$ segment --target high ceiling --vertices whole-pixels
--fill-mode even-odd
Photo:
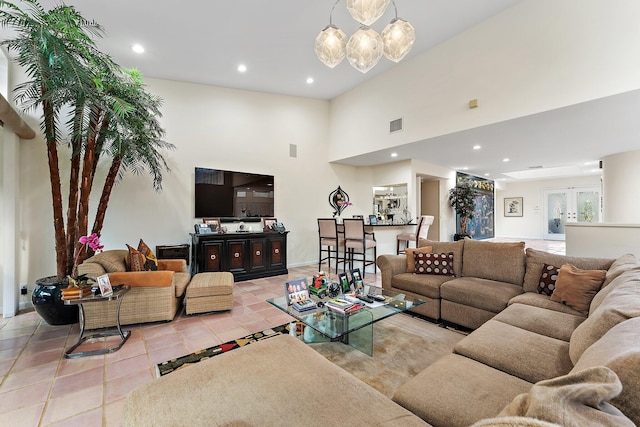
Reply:
[[[373,70],[363,74],[351,67],[346,60],[334,69],[327,68],[314,56],[313,45],[315,37],[329,22],[329,14],[336,0],[185,0],[176,4],[151,0],[112,0],[106,1],[66,0],[66,4],[75,6],[86,18],[95,20],[105,28],[106,34],[97,44],[122,66],[138,68],[148,77],[205,84],[264,92],[321,99],[331,99],[388,70],[396,64],[384,58]],[[488,172],[493,179],[514,179],[503,172],[528,171],[531,166],[543,166],[547,176],[563,175],[553,167],[569,168],[572,174],[593,173],[593,165],[584,166],[609,154],[636,149],[633,138],[640,132],[640,127],[629,114],[598,114],[604,111],[638,111],[640,95],[633,94],[566,108],[398,147],[397,159],[412,158],[454,169],[468,168],[467,172],[482,176]],[[416,30],[417,40],[408,58],[419,54],[515,4],[519,0],[395,0],[399,16],[411,22]],[[333,22],[349,35],[358,28],[346,10],[345,1],[338,1],[333,14]],[[372,165],[391,161],[389,150],[344,160],[349,165]],[[394,17],[392,6],[373,28],[379,31]],[[145,47],[144,54],[135,54],[130,47],[137,42]],[[58,0],[40,0],[46,8],[58,4]],[[238,64],[246,64],[247,70],[244,74],[237,71]],[[475,143],[484,148],[476,153],[469,150]],[[506,153],[512,162],[501,162]],[[315,80],[311,85],[305,81],[310,77]],[[578,145],[565,143],[578,140]]]

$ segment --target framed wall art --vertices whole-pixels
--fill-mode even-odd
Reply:
[[[523,197],[504,197],[504,217],[523,217]]]

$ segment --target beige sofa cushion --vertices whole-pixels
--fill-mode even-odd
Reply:
[[[447,281],[441,285],[440,290],[441,298],[461,304],[492,312],[497,313],[505,309],[508,303],[513,297],[522,293],[522,287],[507,283],[472,277],[462,277]]]
[[[419,239],[418,244],[421,247],[428,246],[432,246],[432,253],[454,253],[454,272],[457,278],[458,277],[462,276],[463,266],[463,253],[465,242],[465,240],[460,240],[456,242],[440,242],[423,239]]]
[[[624,273],[615,280],[622,280],[604,299],[597,309],[574,331],[570,341],[570,351],[571,359],[574,364],[579,360],[584,351],[603,336],[608,331],[616,325],[630,318],[640,317],[640,278],[636,272],[630,271]],[[608,286],[613,286],[613,283]]]
[[[299,425],[324,427],[337,424],[341,425],[422,426],[426,423],[382,394],[331,362],[296,338],[288,335],[279,335],[214,357],[157,379],[130,392],[126,399],[122,423],[124,427],[189,425],[194,426],[232,426]]]
[[[640,316],[623,322],[617,325],[610,330],[584,352],[574,367],[572,372],[580,371],[592,367],[605,366],[611,369],[616,373],[622,384],[622,392],[610,402],[619,409],[636,424],[640,426]]]
[[[454,352],[473,359],[477,361],[532,383],[567,374],[574,367],[569,357],[569,343],[532,332],[495,320],[489,320],[480,327],[458,343],[454,348]]]
[[[558,302],[551,301],[549,296],[543,294],[539,294],[535,292],[526,292],[517,296],[516,296],[509,301],[509,305],[518,303],[519,304],[529,305],[569,314],[586,317],[572,308]]]
[[[555,423],[551,423],[533,418],[528,417],[508,416],[501,417],[498,417],[482,420],[472,425],[471,427],[563,427],[560,425]]]
[[[453,276],[430,275],[407,273],[401,273],[392,277],[391,282],[392,287],[400,290],[412,292],[416,294],[423,295],[430,298],[436,299],[440,299],[440,289],[442,284],[449,280],[453,280]]]
[[[566,263],[569,263],[581,269],[594,270],[607,270],[613,263],[615,259],[606,259],[582,257],[576,257],[554,254],[530,248],[526,248],[526,270],[523,287],[526,292],[537,292],[537,287],[542,272],[543,264],[545,263],[559,267]]]
[[[525,261],[524,242],[517,242],[511,243],[478,241],[469,239],[465,241],[463,260],[463,268],[462,272],[463,276],[467,276],[499,281],[522,286],[525,271]]]
[[[468,426],[472,423],[487,417],[494,417],[517,395],[528,391],[532,384],[463,356],[450,354],[440,358],[398,389],[394,395],[393,400],[428,422],[436,426]]]
[[[582,323],[585,319],[584,317],[528,305],[518,304],[512,304],[493,318],[494,320],[509,324],[529,331],[564,341],[569,342],[571,335],[577,326]]]
[[[614,262],[614,263],[608,271],[605,280],[601,289],[594,297],[591,303],[589,312],[592,313],[597,309],[605,298],[618,286],[625,283],[629,280],[640,280],[640,262],[634,262],[635,257],[631,256],[623,256]]]
[[[128,255],[128,250],[117,250],[109,250],[101,252],[86,260],[85,262],[96,263],[102,266],[107,273],[116,272],[122,272],[127,271],[126,263],[126,259]]]
[[[608,401],[620,393],[622,386],[615,373],[608,368],[600,366],[591,368],[537,383],[531,389],[528,393],[516,397],[499,415],[504,416],[526,416],[560,424],[566,427],[603,426],[618,427],[633,427],[633,423]]]
[[[602,287],[603,288],[607,287],[612,281],[618,277],[623,273],[627,271],[640,268],[640,261],[637,257],[632,254],[626,254],[616,259],[607,271],[606,277]]]

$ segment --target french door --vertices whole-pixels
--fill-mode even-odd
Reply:
[[[544,227],[543,238],[551,240],[565,240],[565,226],[566,222],[596,223],[601,221],[600,189],[596,187],[587,187],[583,188],[569,188],[544,190]]]

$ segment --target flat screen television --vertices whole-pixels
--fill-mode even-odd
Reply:
[[[269,175],[195,167],[195,217],[248,218],[274,217],[274,177]]]

